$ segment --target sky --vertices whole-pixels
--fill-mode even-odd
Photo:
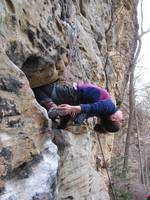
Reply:
[[[141,75],[140,80],[140,85],[141,83],[145,84],[149,84],[150,86],[150,32],[146,34],[142,37],[142,46],[140,56],[139,55],[140,60],[138,64],[139,67],[136,68],[138,68],[137,70],[138,74],[140,72]],[[149,29],[150,27],[150,0],[143,0],[143,30],[145,31]],[[139,5],[138,7],[138,19],[140,23],[140,14]]]

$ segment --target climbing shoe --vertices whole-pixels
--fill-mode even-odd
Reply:
[[[54,120],[60,117],[61,116],[65,115],[64,114],[63,112],[57,109],[57,105],[56,107],[52,107],[48,110],[48,114],[49,118],[52,118],[50,119]]]
[[[81,125],[84,121],[85,120],[87,115],[84,113],[79,113],[81,114],[77,114],[73,119],[73,122],[77,125]]]
[[[55,120],[57,117],[58,119],[59,113],[57,107],[53,107],[48,110],[48,115],[50,119]]]

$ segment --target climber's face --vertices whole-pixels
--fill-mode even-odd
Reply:
[[[110,116],[110,119],[115,122],[118,127],[121,128],[123,126],[124,120],[123,114],[122,111],[119,110],[117,111],[113,114]]]

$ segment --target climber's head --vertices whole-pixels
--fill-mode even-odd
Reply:
[[[96,124],[94,128],[94,130],[100,133],[112,132],[116,132],[120,130],[119,129],[122,127],[124,119],[123,116],[122,112],[119,110],[118,109],[115,113],[107,117],[103,117],[101,118],[101,122],[100,124]]]
[[[110,119],[114,124],[120,128],[123,126],[124,119],[123,114],[121,110],[117,110],[115,113],[110,116]]]

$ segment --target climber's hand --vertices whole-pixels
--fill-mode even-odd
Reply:
[[[58,114],[63,116],[64,115],[69,115],[67,114],[72,115],[82,112],[81,111],[81,107],[79,106],[74,106],[67,104],[62,104],[57,107],[58,111],[60,114]]]

